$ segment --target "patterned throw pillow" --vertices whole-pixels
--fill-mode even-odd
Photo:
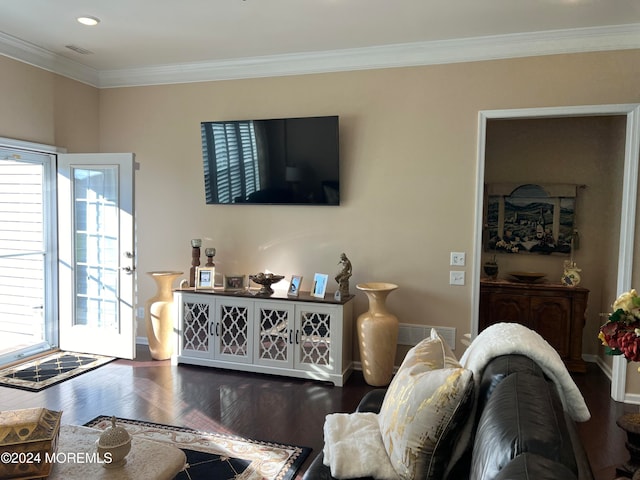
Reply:
[[[396,471],[402,479],[441,479],[450,456],[453,442],[469,411],[473,384],[471,371],[462,368],[444,340],[432,328],[431,335],[410,350],[392,381],[385,396],[379,416],[379,425],[385,448]]]

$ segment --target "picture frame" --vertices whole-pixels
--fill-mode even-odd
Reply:
[[[328,274],[315,273],[314,276],[313,288],[310,294],[312,297],[321,298],[325,298],[326,290],[328,282]]]
[[[196,271],[195,286],[196,290],[213,289],[215,284],[215,267],[196,267]]]
[[[300,289],[302,282],[303,276],[293,275],[291,278],[289,287],[287,295],[293,297],[298,297],[299,295]]]
[[[228,275],[223,275],[223,287],[225,292],[239,292],[245,290],[246,286],[246,275],[240,274],[232,274]]]

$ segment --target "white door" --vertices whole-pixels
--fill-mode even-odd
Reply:
[[[79,352],[100,354],[132,359],[135,355],[134,287],[135,283],[133,181],[134,169],[134,155],[128,154],[63,154],[58,157],[59,273],[59,321],[61,349]]]
[[[54,189],[49,186],[55,183],[56,166],[55,156],[9,145],[0,149],[0,365],[12,363],[26,356],[37,354],[58,345],[57,328],[57,291],[55,287],[57,276],[57,233]]]

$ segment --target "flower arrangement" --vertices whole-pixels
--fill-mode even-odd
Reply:
[[[624,355],[628,360],[637,362],[640,361],[640,298],[635,289],[633,289],[620,295],[613,304],[613,313],[610,314],[606,323],[601,326],[598,336],[605,348],[605,353],[611,355]]]
[[[500,239],[500,240],[496,242],[495,247],[497,250],[502,250],[509,253],[518,253],[519,249],[519,245],[520,244],[509,241],[503,240],[505,239]]]

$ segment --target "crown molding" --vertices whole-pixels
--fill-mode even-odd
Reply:
[[[0,55],[5,56],[42,69],[68,77],[93,86],[99,86],[99,71],[72,60],[32,44],[0,32]]]
[[[583,28],[423,42],[297,54],[290,54],[182,64],[161,65],[124,69],[96,70],[0,32],[0,54],[100,88],[108,88],[226,80],[389,68],[481,61],[534,56],[640,48],[640,23],[616,26]]]

